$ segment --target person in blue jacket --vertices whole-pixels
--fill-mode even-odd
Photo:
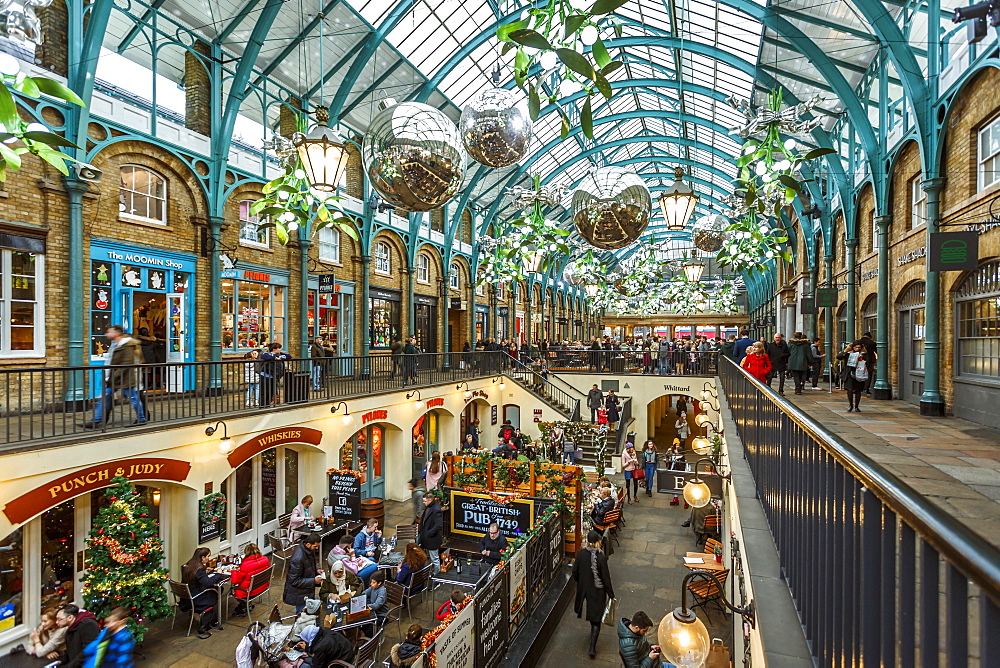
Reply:
[[[733,350],[733,360],[738,363],[740,363],[747,353],[747,351],[753,342],[750,338],[748,331],[745,330],[741,332],[740,338],[735,344]]]
[[[356,554],[378,561],[380,555],[382,540],[382,533],[378,528],[378,520],[375,518],[371,518],[358,534],[355,538],[353,546]]]

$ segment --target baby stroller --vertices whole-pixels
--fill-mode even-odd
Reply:
[[[238,668],[256,668],[264,666],[271,668],[276,668],[283,657],[286,643],[291,637],[294,628],[292,623],[297,616],[293,616],[266,623],[258,621],[251,624],[236,650],[237,664]]]

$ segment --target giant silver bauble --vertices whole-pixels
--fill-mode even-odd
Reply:
[[[728,235],[725,231],[730,223],[729,219],[719,214],[710,214],[700,218],[691,228],[692,240],[695,247],[702,251],[712,253],[720,250],[728,240]]]
[[[580,286],[586,283],[586,278],[575,263],[571,262],[565,267],[563,274],[563,279],[569,286]]]
[[[492,88],[481,92],[468,101],[463,109],[459,124],[465,148],[471,158],[484,165],[494,168],[506,167],[516,163],[527,153],[532,133],[532,122],[528,112],[526,100],[513,91],[502,88]]]
[[[650,217],[652,203],[649,191],[642,179],[633,172],[620,167],[611,166],[601,168],[585,177],[575,191],[572,200],[573,218],[579,233],[588,243],[598,248],[611,250],[625,247],[637,240],[647,227]]]
[[[440,110],[425,104],[413,102],[396,103],[390,97],[381,104],[382,109],[372,121],[364,138],[362,153],[363,164],[372,186],[390,204],[402,210],[413,212],[425,212],[441,207],[455,195],[464,177],[466,157],[458,129]]]

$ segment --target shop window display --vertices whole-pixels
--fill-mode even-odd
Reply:
[[[69,500],[41,514],[41,571],[40,592],[41,610],[57,608],[74,600],[74,577],[75,569],[73,561],[75,551],[74,540],[75,506],[74,500]]]
[[[995,378],[1000,377],[1000,262],[992,262],[982,266],[975,272],[965,279],[956,294],[956,309],[958,369],[959,374]]]
[[[389,300],[370,298],[370,339],[372,348],[388,348],[395,339],[399,338],[399,331],[400,303]]]
[[[284,342],[286,313],[286,288],[282,286],[238,280],[222,280],[222,323],[223,347],[228,350],[245,350],[264,347],[268,343],[272,341]]]
[[[24,623],[23,598],[24,574],[24,557],[23,528],[18,528],[0,541],[0,632],[7,630]]]

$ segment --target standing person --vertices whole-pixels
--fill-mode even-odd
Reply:
[[[390,378],[395,378],[400,375],[401,367],[402,354],[404,346],[402,340],[395,337],[390,345],[390,354],[392,366],[391,374]]]
[[[649,342],[643,344],[641,348],[642,352],[642,373],[647,374],[651,373],[653,364],[652,359],[652,352]]]
[[[681,444],[686,448],[687,444],[687,440],[690,433],[690,429],[685,412],[679,412],[677,420],[675,422],[676,437],[680,440]]]
[[[133,657],[135,642],[126,624],[129,614],[125,607],[116,607],[105,617],[103,629],[94,641],[87,645],[84,651],[84,668],[129,668],[135,665]]]
[[[403,386],[405,387],[408,383],[415,384],[417,380],[417,362],[418,350],[416,346],[416,339],[410,336],[402,350],[403,362]]]
[[[257,589],[248,592],[247,589],[251,582],[252,576],[265,570],[271,566],[269,561],[256,544],[250,543],[245,547],[243,557],[238,568],[231,573],[232,593],[240,601],[233,612],[233,616],[240,616],[246,614],[249,610],[246,599],[256,597],[262,593],[269,587],[268,583],[260,584]]]
[[[144,363],[141,342],[127,335],[121,325],[114,324],[108,327],[105,336],[111,343],[104,357],[104,364],[107,368],[103,374],[104,383],[102,392],[95,402],[92,420],[80,424],[83,428],[92,429],[100,428],[109,418],[113,409],[113,399],[115,391],[120,391],[123,396],[129,399],[136,417],[131,426],[145,425],[148,420],[141,397],[140,379],[137,369],[125,367]]]
[[[809,372],[810,352],[808,339],[800,332],[795,332],[793,337],[787,344],[789,348],[788,367],[791,371],[793,375],[795,389],[794,392],[797,396],[802,394]]]
[[[268,351],[261,355],[261,393],[260,404],[264,407],[280,404],[278,385],[286,372],[285,361],[292,358],[289,354],[281,352],[282,346],[280,342],[270,342],[267,347]]]
[[[656,446],[653,440],[648,439],[645,443],[642,453],[642,465],[644,470],[646,493],[648,497],[652,497],[653,481],[653,476],[655,475],[657,456]]]
[[[688,405],[685,395],[680,395],[676,403],[676,412],[678,417],[682,415],[687,413],[688,409]]]
[[[25,650],[26,654],[41,658],[46,658],[51,661],[59,658],[61,650],[65,647],[66,628],[57,625],[57,613],[50,609],[42,611],[39,625],[30,633],[30,640]]]
[[[638,481],[634,476],[634,472],[640,468],[639,461],[634,449],[634,445],[630,442],[626,442],[626,446],[622,456],[622,463],[624,474],[627,503],[632,504],[634,499],[638,503]]]
[[[740,364],[749,374],[762,383],[766,383],[772,368],[772,364],[768,355],[765,353],[764,344],[758,341],[753,343],[747,354],[740,363]]]
[[[255,407],[259,405],[260,389],[260,377],[258,360],[260,356],[260,351],[255,349],[248,352],[243,356],[246,361],[244,371],[244,380],[247,385],[247,389],[245,405],[248,407]]]
[[[837,356],[839,360],[843,360],[845,367],[844,386],[847,391],[849,406],[848,412],[860,412],[860,399],[866,383],[871,374],[871,366],[873,361],[865,350],[863,344],[859,341],[855,341],[849,348]]]
[[[734,359],[736,339],[735,335],[730,335],[727,339],[721,346],[721,350],[722,354],[730,359]]]
[[[423,476],[427,490],[432,490],[439,486],[444,479],[448,469],[447,464],[443,462],[439,451],[434,451],[431,456],[431,460],[424,466]]]
[[[99,635],[99,626],[94,614],[86,610],[82,610],[76,605],[71,603],[63,606],[56,612],[56,623],[58,627],[65,630],[65,650],[60,653],[58,666],[63,667],[78,668],[83,666],[84,656],[84,649]]]
[[[549,434],[548,441],[548,454],[550,461],[554,463],[561,459],[565,464],[565,457],[563,457],[563,448],[565,440],[565,435],[563,429],[555,425]]]
[[[666,375],[672,372],[670,366],[670,362],[672,354],[670,343],[665,339],[660,341],[657,351],[657,357],[658,371],[659,375]]]
[[[432,573],[440,572],[440,558],[439,551],[443,542],[443,515],[442,510],[433,493],[429,491],[423,495],[424,510],[421,518],[417,544],[426,551],[433,565]]]
[[[301,498],[300,503],[293,508],[289,522],[289,538],[294,539],[292,533],[302,527],[311,516],[311,512],[310,508],[313,502],[313,498],[310,494]]]
[[[509,547],[507,538],[501,535],[498,524],[494,522],[488,526],[488,533],[483,536],[479,541],[477,546],[482,557],[483,562],[491,565],[495,565],[499,564],[502,558],[501,553]]]
[[[777,376],[779,380],[779,386],[778,391],[779,395],[784,396],[785,377],[790,351],[788,344],[785,342],[782,334],[776,333],[773,338],[773,342],[767,344],[765,351],[769,358],[772,368],[767,380],[767,383],[770,388],[772,379]]]
[[[625,668],[659,668],[665,664],[661,658],[661,651],[659,645],[651,646],[644,636],[652,629],[653,623],[644,611],[637,611],[631,619],[619,618],[617,627],[619,642],[619,653]]]
[[[596,422],[597,411],[603,406],[604,396],[597,384],[594,384],[587,394],[587,405],[591,413],[591,422],[592,424]]]
[[[321,390],[328,352],[324,344],[324,337],[317,335],[310,346],[310,357],[312,361],[311,375],[312,383],[312,388],[315,392]]]
[[[607,600],[615,598],[606,555],[600,549],[601,535],[592,529],[587,536],[587,545],[576,553],[573,569],[573,577],[577,584],[576,596],[574,609],[579,619],[583,614],[583,607],[586,600],[586,618],[591,624],[590,642],[588,653],[590,658],[596,657],[596,648]]]
[[[742,362],[743,358],[748,354],[748,350],[753,343],[750,338],[747,330],[740,331],[740,339],[735,342],[733,350],[733,360],[738,363]]]
[[[875,361],[877,358],[877,343],[873,340],[871,332],[864,332],[858,342],[862,344],[865,353],[867,353],[867,359],[869,363],[869,371],[868,378],[865,383],[864,392],[867,396],[871,397],[871,388],[874,378],[876,370],[875,365]]]
[[[479,425],[481,423],[477,417],[467,426],[466,431],[467,434],[472,436],[473,449],[479,449],[479,436],[481,432]]]
[[[819,390],[818,384],[823,368],[825,355],[822,351],[820,344],[821,338],[815,337],[810,345],[811,365],[812,376],[811,381],[812,389]]]
[[[614,390],[609,390],[608,394],[605,399],[605,407],[607,414],[609,429],[616,430],[616,425],[620,418],[620,402]]]
[[[283,592],[283,602],[294,607],[297,615],[305,608],[305,598],[314,598],[316,586],[321,584],[325,577],[324,571],[317,566],[317,552],[320,547],[321,540],[318,534],[310,533],[302,538],[288,565],[288,571]]]
[[[418,478],[411,478],[408,482],[408,490],[410,492],[414,515],[413,525],[417,523],[423,511],[423,504],[422,499],[426,489],[421,486],[421,480]]]
[[[207,546],[195,549],[192,558],[182,566],[182,582],[188,586],[192,598],[187,601],[181,601],[180,609],[186,611],[194,607],[194,611],[200,616],[199,621],[198,638],[205,639],[211,637],[210,628],[223,629],[218,620],[218,591],[214,588],[225,578],[214,571],[209,565],[209,559],[211,552]]]

